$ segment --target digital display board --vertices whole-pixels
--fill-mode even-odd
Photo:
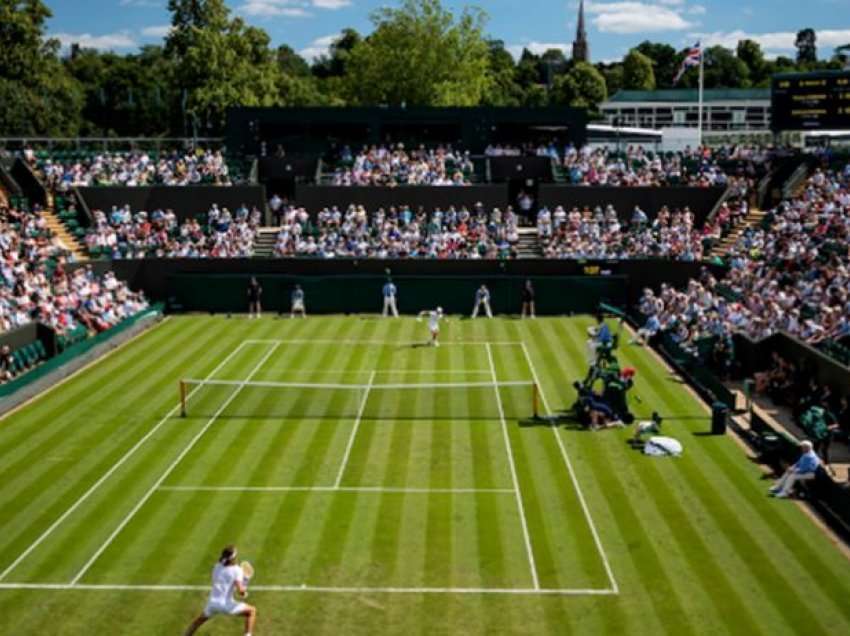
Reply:
[[[774,131],[789,130],[835,130],[850,129],[850,71],[831,71],[803,74],[782,74],[772,77],[772,122],[771,126]]]

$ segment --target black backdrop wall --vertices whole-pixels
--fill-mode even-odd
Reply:
[[[489,261],[428,261],[235,259],[231,260],[152,259],[140,261],[115,261],[112,266],[118,276],[128,281],[133,289],[143,289],[151,299],[171,302],[173,308],[191,311],[245,312],[245,290],[250,276],[257,276],[264,286],[266,308],[271,311],[288,310],[290,290],[298,282],[307,292],[308,310],[314,313],[376,312],[379,307],[381,287],[389,270],[399,286],[400,309],[405,312],[419,311],[430,304],[440,304],[453,313],[470,311],[475,288],[483,282],[491,286],[495,311],[502,313],[518,313],[521,286],[527,278],[533,280],[538,292],[538,309],[541,314],[591,313],[601,301],[623,306],[635,301],[644,287],[658,287],[662,281],[681,286],[700,273],[699,263],[677,263],[675,267],[656,261],[586,262],[545,260]]]
[[[191,218],[199,214],[205,214],[213,203],[233,210],[244,204],[250,208],[255,206],[266,213],[267,209],[265,187],[261,185],[246,185],[229,187],[209,186],[187,186],[183,187],[163,186],[131,187],[95,187],[77,188],[78,194],[90,210],[100,209],[108,212],[114,206],[130,205],[133,211],[163,209],[172,209],[179,219]]]

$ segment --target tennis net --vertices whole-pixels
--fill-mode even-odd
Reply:
[[[531,381],[491,382],[357,384],[302,383],[184,379],[180,381],[181,413],[184,417],[282,419],[344,419],[355,418],[381,420],[434,419],[521,419],[538,415],[538,386]]]

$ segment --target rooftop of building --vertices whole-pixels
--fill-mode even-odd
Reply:
[[[664,89],[651,91],[631,90],[621,90],[614,94],[607,102],[612,103],[663,102],[694,103],[698,102],[698,89]],[[724,88],[722,89],[704,89],[703,102],[736,101],[770,101],[770,88],[729,89]]]

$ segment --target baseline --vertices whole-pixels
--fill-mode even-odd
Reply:
[[[288,592],[347,594],[413,594],[436,595],[463,594],[492,595],[555,596],[610,596],[618,593],[610,589],[578,588],[483,588],[395,587],[343,587],[300,585],[251,585],[251,592]],[[0,583],[0,590],[87,591],[122,592],[130,591],[147,592],[209,592],[209,585],[146,584],[83,584],[37,583]]]

